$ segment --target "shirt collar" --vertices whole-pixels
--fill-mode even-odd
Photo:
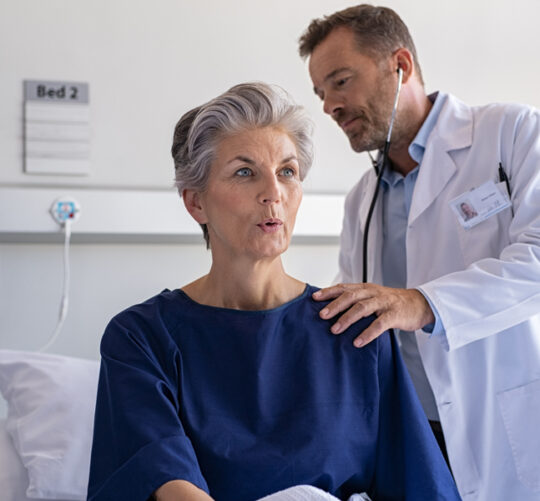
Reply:
[[[436,124],[445,101],[444,96],[438,91],[428,96],[433,105],[417,134],[409,146],[408,151],[412,159],[420,165],[423,159],[424,154],[427,142],[430,135]],[[388,168],[385,169],[381,178],[385,185],[391,187],[395,186],[403,177],[402,174]],[[418,166],[408,174],[416,174],[418,170]]]
[[[429,137],[438,119],[444,103],[444,99],[439,92],[435,92],[427,97],[432,101],[433,105],[429,113],[418,132],[411,144],[409,146],[408,151],[411,158],[419,164],[421,164],[424,154],[426,145]]]
[[[385,185],[389,187],[394,187],[402,178],[403,180],[403,175],[400,173],[392,169],[387,167],[382,174],[381,180],[383,181]]]

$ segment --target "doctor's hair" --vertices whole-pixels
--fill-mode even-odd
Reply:
[[[171,152],[174,161],[175,175],[175,185],[181,197],[184,189],[193,189],[202,193],[206,188],[212,164],[215,158],[217,146],[221,140],[244,131],[267,127],[275,127],[281,129],[290,136],[296,146],[299,166],[299,177],[303,181],[309,170],[313,161],[312,122],[303,108],[295,103],[289,95],[280,87],[259,82],[238,84],[219,96],[200,106],[189,111],[182,116],[175,127]],[[200,224],[206,244],[210,248],[208,229],[205,224]]]
[[[420,81],[424,86],[424,83],[415,45],[406,25],[395,11],[386,7],[380,7],[367,4],[360,4],[317,19],[313,19],[299,39],[299,54],[304,59],[311,55],[315,48],[336,28],[343,27],[351,29],[355,35],[359,50],[363,51],[372,59],[377,62],[381,58],[390,57],[398,48],[407,48],[413,56],[415,69]]]

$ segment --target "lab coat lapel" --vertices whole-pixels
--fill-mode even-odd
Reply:
[[[409,216],[409,226],[433,203],[456,172],[457,167],[450,152],[457,150],[470,147],[472,143],[472,111],[470,107],[452,97],[448,96],[435,127],[428,140],[422,162],[419,170],[418,177],[413,195]]]

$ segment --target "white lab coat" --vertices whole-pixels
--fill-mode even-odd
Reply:
[[[445,329],[445,337],[432,336],[422,331],[416,332],[419,351],[434,394],[444,433],[451,465],[460,493],[464,500],[490,501],[511,499],[523,501],[540,500],[540,112],[524,106],[495,104],[481,107],[470,107],[451,96],[442,96],[445,100],[439,119],[428,140],[412,199],[406,240],[408,288],[418,287],[428,296],[438,310]],[[347,195],[340,253],[340,282],[360,282],[362,277],[362,234],[376,179],[370,170]],[[498,183],[498,164],[501,162],[510,180],[514,217],[509,208],[469,230],[463,230],[449,204],[450,200],[491,179]],[[379,198],[369,236],[369,281],[381,284],[382,208]]]

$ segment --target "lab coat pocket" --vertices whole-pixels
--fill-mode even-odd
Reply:
[[[523,484],[534,491],[540,491],[540,430],[538,426],[540,422],[540,379],[522,386],[499,393],[497,396],[509,442],[513,455],[518,477]]]
[[[494,215],[470,229],[463,228],[456,219],[457,229],[464,262],[466,267],[477,261],[489,257],[498,258],[503,248],[507,246],[510,242],[509,235],[509,227],[512,220],[511,209],[507,209]]]

